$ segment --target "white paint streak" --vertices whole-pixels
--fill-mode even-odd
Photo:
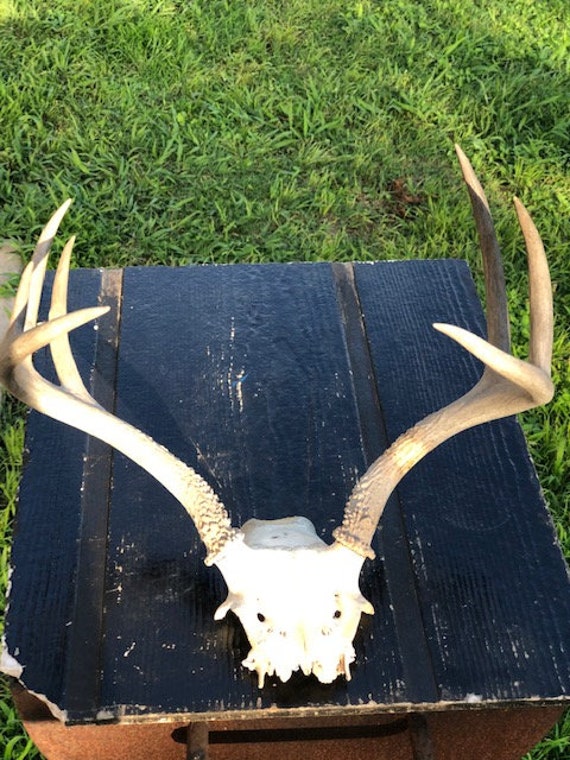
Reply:
[[[246,379],[247,375],[243,368],[237,375],[237,379],[235,380],[234,385],[238,402],[240,413],[243,413],[244,406],[243,393],[243,383]]]
[[[125,651],[123,655],[125,658],[129,656],[135,648],[136,646],[136,642],[133,642]]]

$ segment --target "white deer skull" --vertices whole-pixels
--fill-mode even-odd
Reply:
[[[373,608],[360,593],[358,582],[363,558],[339,544],[328,546],[318,537],[311,522],[303,517],[290,517],[284,519],[265,521],[253,519],[245,523],[241,530],[243,541],[231,542],[215,561],[228,583],[229,593],[227,599],[216,611],[216,619],[223,618],[230,609],[239,617],[252,648],[243,665],[258,673],[259,685],[263,686],[265,675],[274,673],[285,682],[299,668],[307,675],[314,673],[323,683],[331,683],[340,673],[350,678],[349,667],[355,657],[352,644],[362,612],[373,614]]]
[[[485,195],[466,157],[457,149],[481,242],[486,276],[488,316],[488,342],[452,325],[433,325],[456,341],[487,365],[483,375],[471,391],[444,408],[429,415],[402,436],[374,462],[355,487],[346,506],[343,524],[333,532],[335,543],[326,546],[306,517],[291,517],[270,521],[250,520],[239,529],[232,527],[227,511],[210,487],[196,472],[142,432],[102,409],[84,387],[69,348],[68,332],[106,313],[106,308],[88,308],[68,314],[66,304],[68,271],[73,239],[64,248],[54,282],[49,321],[37,325],[38,308],[50,246],[70,202],[62,205],[44,228],[31,261],[22,276],[8,330],[0,345],[0,381],[11,393],[35,409],[109,443],[144,468],[176,496],[192,518],[208,552],[206,564],[217,564],[228,586],[228,596],[214,616],[221,620],[230,609],[240,618],[252,648],[243,664],[257,673],[260,688],[266,676],[275,674],[285,682],[297,669],[328,684],[340,675],[350,678],[350,666],[355,658],[353,641],[362,613],[373,614],[372,607],[359,592],[359,575],[364,559],[375,556],[370,545],[389,495],[406,473],[423,457],[447,439],[472,426],[517,413],[548,402],[554,394],[549,372],[552,342],[552,300],[550,280],[542,243],[527,211],[514,199],[528,254],[531,289],[531,345],[528,363],[510,356],[505,289],[499,251]],[[32,353],[49,344],[61,386],[53,385],[38,374],[32,364]]]

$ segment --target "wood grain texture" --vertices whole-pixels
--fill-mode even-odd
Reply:
[[[390,501],[375,540],[376,561],[366,563],[361,584],[377,613],[363,620],[355,642],[357,653],[352,682],[339,679],[329,687],[297,674],[285,685],[272,678],[261,691],[254,676],[240,667],[249,647],[236,617],[215,624],[212,615],[226,593],[219,571],[203,566],[205,552],[185,511],[163,488],[122,455],[88,447],[85,437],[32,413],[26,442],[30,451],[22,485],[7,636],[9,650],[26,666],[22,681],[68,711],[68,721],[177,719],[194,714],[211,717],[351,713],[407,708],[411,703],[441,709],[449,701],[465,705],[569,698],[570,598],[568,576],[520,429],[514,420],[483,426],[443,445],[407,476]],[[85,377],[98,365],[103,388],[116,390],[116,414],[144,430],[193,467],[217,490],[237,527],[250,517],[308,516],[326,541],[340,520],[345,502],[356,480],[387,443],[428,412],[462,394],[479,376],[478,362],[431,328],[432,321],[447,321],[483,332],[484,320],[467,267],[458,261],[347,265],[309,264],[127,269],[124,273],[118,354],[109,361],[109,332],[84,328],[73,340]],[[96,303],[101,287],[99,272],[75,271],[70,279],[74,306]],[[113,472],[95,480],[100,497],[83,499],[81,487],[93,466],[103,473],[110,462]],[[101,525],[108,527],[104,575],[101,566]]]

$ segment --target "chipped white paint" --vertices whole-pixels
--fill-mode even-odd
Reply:
[[[27,689],[28,693],[34,696],[46,705],[53,717],[62,722],[62,723],[66,723],[68,718],[68,714],[67,710],[62,709],[56,704],[48,699],[46,695],[36,692],[30,689]]]
[[[2,637],[0,653],[0,672],[16,679],[24,686],[30,694],[36,697],[44,703],[55,718],[63,722],[67,722],[67,712],[51,701],[45,695],[32,690],[26,686],[22,679],[25,671],[25,665],[23,665],[17,660],[15,655],[20,654],[16,648],[14,655],[10,653],[5,638]]]
[[[0,672],[18,680],[30,694],[36,697],[46,705],[54,717],[63,722],[67,722],[67,712],[51,701],[45,695],[32,690],[26,686],[22,679],[24,674],[25,668],[16,658],[19,653],[17,648],[12,655],[9,651],[7,643],[4,637],[2,637],[0,653]]]
[[[249,374],[243,369],[238,372],[235,380],[233,381],[232,386],[235,390],[236,395],[239,407],[240,414],[244,412],[244,408],[243,384],[246,380]]]
[[[16,658],[9,652],[7,644],[4,638],[2,638],[0,656],[0,672],[17,679],[21,678],[24,671],[24,666],[19,663]]]
[[[95,721],[98,722],[116,721],[116,715],[113,711],[102,709],[96,713]]]

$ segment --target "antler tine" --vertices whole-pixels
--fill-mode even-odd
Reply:
[[[30,307],[30,298],[35,297],[34,286],[35,263],[31,261],[23,271],[15,298],[13,312],[6,332],[0,344],[0,382],[12,393],[30,406],[41,404],[41,400],[36,393],[42,386],[52,386],[34,371],[31,358],[33,354],[61,336],[101,316],[108,311],[108,307],[93,307],[79,310],[39,325],[35,324],[36,317],[29,328],[24,330],[25,321],[36,308],[34,304]]]
[[[31,358],[36,351],[48,345],[60,336],[88,323],[100,317],[108,311],[108,307],[92,307],[79,310],[52,321],[46,322],[19,334],[13,328],[8,330],[0,346],[0,381],[14,395],[31,406],[31,402],[27,397],[26,387],[22,386],[17,392],[8,385],[13,377],[23,379],[24,374],[21,370],[25,369],[31,378],[41,380],[43,385],[58,390],[56,386],[43,379],[32,367]],[[41,404],[39,398],[36,403]]]
[[[32,262],[29,262],[24,269],[20,277],[19,286],[14,297],[14,301],[11,315],[8,324],[6,332],[14,332],[23,333],[25,314],[27,308],[29,292],[29,282],[31,277],[33,266]]]
[[[543,245],[538,232],[528,212],[519,199],[515,197],[514,202],[520,226],[525,240],[528,256],[530,303],[530,317],[531,321],[529,361],[539,367],[550,376],[553,336],[553,298],[548,265]]]
[[[43,229],[35,247],[32,258],[22,273],[19,286],[14,300],[14,304],[8,327],[16,325],[15,329],[20,333],[36,326],[48,255],[54,238],[60,223],[72,200],[68,200],[57,209]]]
[[[50,343],[50,349],[53,361],[57,374],[62,386],[87,402],[96,403],[85,387],[72,354],[69,341],[69,334],[65,332]],[[52,289],[52,296],[49,314],[49,321],[53,320],[67,313],[67,297],[70,261],[75,239],[73,235],[64,246],[57,268]]]
[[[553,326],[551,285],[545,253],[537,231],[520,201],[514,200],[526,244],[529,262],[531,322],[530,361],[525,362],[510,355],[503,347],[508,344],[506,298],[492,278],[497,278],[500,287],[504,292],[504,282],[498,247],[486,198],[469,162],[461,150],[456,148],[469,192],[480,239],[486,275],[489,340],[485,340],[459,327],[445,324],[434,324],[435,328],[456,341],[485,364],[483,375],[470,391],[452,403],[429,415],[399,437],[371,466],[353,490],[346,507],[342,526],[334,531],[336,541],[364,557],[374,557],[370,544],[388,498],[398,483],[417,462],[447,439],[473,426],[521,412],[550,401],[554,391],[550,376],[550,362]]]
[[[0,354],[0,364],[2,368],[0,375],[2,382],[8,386],[11,377],[13,382],[18,378],[21,383],[17,393],[12,389],[12,393],[30,405],[41,406],[41,390],[47,382],[32,369],[31,357],[36,351],[55,341],[67,341],[68,332],[101,316],[108,311],[108,307],[96,307],[79,310],[68,316],[65,307],[48,322],[37,326],[39,308],[47,264],[51,247],[60,224],[72,201],[68,199],[57,209],[43,229],[34,250],[31,260],[23,272],[16,295],[12,314]]]
[[[43,229],[41,233],[33,253],[31,262],[32,270],[29,286],[26,316],[24,327],[24,331],[36,326],[40,302],[50,250],[60,224],[73,200],[67,199],[54,213]]]
[[[508,310],[504,272],[500,250],[487,198],[470,162],[459,146],[455,144],[455,149],[469,195],[482,253],[487,304],[487,330],[489,342],[506,352],[510,350]]]
[[[198,532],[208,551],[207,564],[212,564],[225,545],[237,535],[222,504],[210,487],[196,472],[143,432],[106,411],[90,396],[81,379],[69,346],[68,333],[75,328],[100,317],[108,311],[108,307],[94,307],[67,313],[67,286],[69,262],[74,239],[66,244],[55,278],[49,320],[37,325],[39,305],[49,250],[59,224],[69,205],[68,200],[52,217],[42,232],[31,261],[22,274],[9,327],[0,344],[0,383],[15,396],[31,407],[59,421],[76,428],[109,444],[137,463],[154,477],[179,500],[195,523]],[[46,345],[50,346],[61,386],[56,386],[44,378],[34,369],[32,354]]]

